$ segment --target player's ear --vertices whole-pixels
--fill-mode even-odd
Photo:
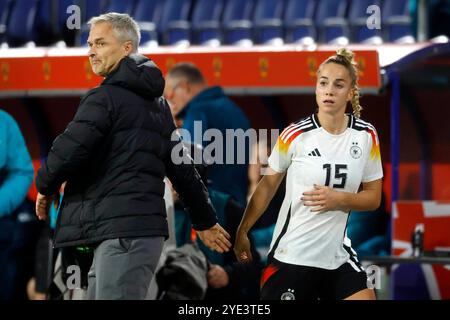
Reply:
[[[347,100],[348,101],[352,101],[353,97],[355,93],[355,88],[351,88],[348,93]]]

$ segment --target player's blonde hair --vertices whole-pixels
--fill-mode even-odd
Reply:
[[[353,110],[353,113],[356,118],[360,118],[361,114],[362,107],[359,102],[360,94],[358,83],[358,73],[357,64],[354,58],[354,54],[352,51],[345,48],[341,48],[336,51],[336,55],[334,55],[326,59],[319,67],[318,71],[320,71],[323,65],[330,63],[335,63],[344,66],[348,71],[350,75],[351,80],[351,84],[353,92],[353,96],[351,102]]]

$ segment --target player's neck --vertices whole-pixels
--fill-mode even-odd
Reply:
[[[318,118],[320,122],[320,124],[323,128],[324,129],[331,134],[337,135],[343,133],[346,129],[348,125],[348,121],[349,117],[347,115],[343,114],[334,115],[326,113],[321,113],[319,110],[318,114]]]

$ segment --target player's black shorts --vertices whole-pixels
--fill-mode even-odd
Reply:
[[[261,300],[268,300],[340,300],[350,296],[355,293],[367,288],[367,275],[358,262],[347,262],[335,270],[329,270],[320,268],[283,263],[273,258],[272,261],[263,271],[261,279]]]

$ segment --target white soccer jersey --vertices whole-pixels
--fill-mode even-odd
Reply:
[[[338,135],[331,134],[321,127],[316,113],[310,116],[288,126],[280,135],[268,161],[270,167],[277,172],[287,172],[286,187],[286,194],[279,214],[269,252],[274,254],[275,258],[281,262],[329,269],[335,269],[349,260],[352,250],[350,241],[346,235],[346,228],[348,213],[343,211],[329,211],[322,213],[311,212],[311,207],[305,206],[301,200],[303,192],[315,190],[313,184],[329,186],[339,191],[357,193],[361,183],[373,181],[383,177],[378,137],[375,128],[370,124],[350,115],[347,129],[342,133]]]

